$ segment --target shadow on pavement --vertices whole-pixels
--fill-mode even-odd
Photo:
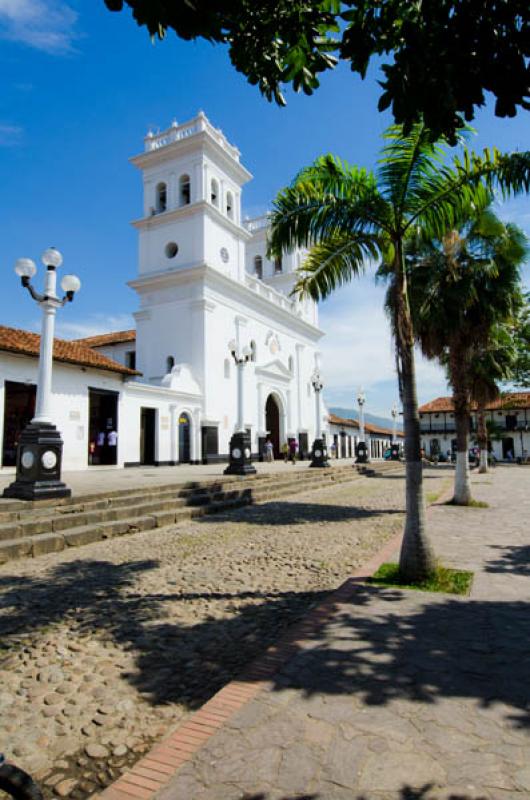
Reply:
[[[19,633],[48,633],[49,626],[67,619],[72,629],[87,633],[102,633],[135,655],[135,671],[122,675],[154,705],[179,702],[195,709],[284,633],[286,629],[325,597],[326,591],[273,593],[266,590],[240,592],[179,591],[139,593],[134,580],[139,573],[155,569],[159,563],[151,559],[119,566],[105,561],[76,560],[58,565],[36,577],[3,577],[0,581],[0,640],[4,653]],[[296,688],[305,696],[320,694],[354,696],[370,706],[382,706],[401,699],[435,705],[442,698],[475,699],[483,709],[502,703],[502,717],[514,727],[528,727],[530,720],[528,701],[528,667],[530,632],[530,603],[462,600],[426,594],[412,608],[403,601],[410,593],[359,584],[352,602],[339,606],[314,637],[313,648],[298,651],[273,679],[275,689]],[[193,624],[186,616],[181,623],[167,617],[171,614],[177,617],[189,599],[200,597],[217,602],[207,609],[208,616]],[[373,601],[378,601],[373,614],[364,613]]]
[[[530,576],[530,545],[515,546],[497,545],[492,545],[491,549],[499,551],[499,558],[486,562],[485,571],[489,573],[511,573],[524,576]]]
[[[395,795],[395,800],[436,800],[436,795],[432,795],[433,784],[427,784],[418,789],[407,786],[405,786],[400,790],[399,795]],[[452,793],[449,795],[445,795],[443,800],[489,800],[484,795]],[[277,799],[280,800],[327,800],[322,794],[315,794],[291,795]],[[268,800],[269,796],[266,793],[250,794],[243,795],[242,800]],[[352,796],[351,800],[376,800],[376,795],[368,795],[364,793],[361,795]],[[381,795],[378,791],[377,797],[381,799]]]
[[[302,502],[292,502],[272,501],[256,505],[246,506],[241,509],[218,513],[214,517],[206,516],[199,519],[200,523],[217,524],[227,519],[243,519],[246,524],[262,525],[294,525],[307,522],[336,522],[375,518],[387,515],[404,514],[403,509],[367,509],[350,505],[317,504]]]

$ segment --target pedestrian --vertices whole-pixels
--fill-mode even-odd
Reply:
[[[296,439],[293,438],[289,440],[289,460],[294,464],[296,460],[298,444],[296,440]]]
[[[287,442],[283,444],[282,449],[282,453],[285,463],[287,463],[289,456],[289,446]]]
[[[274,450],[273,445],[270,439],[267,439],[265,443],[265,455],[266,461],[270,463],[273,462],[274,456]]]

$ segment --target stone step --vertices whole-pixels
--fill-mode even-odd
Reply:
[[[199,496],[239,487],[242,481],[251,486],[264,482],[269,483],[277,481],[278,474],[263,473],[243,478],[236,477],[226,478],[222,477],[196,483],[176,483],[154,486],[115,490],[110,492],[77,496],[56,501],[52,500],[31,502],[4,500],[0,499],[0,523],[14,522],[30,513],[36,517],[52,516],[57,513],[68,514],[113,506],[128,505],[131,497],[145,496],[151,499],[165,495],[182,497]],[[304,470],[294,470],[289,476],[290,481],[306,481],[308,473]],[[349,472],[352,466],[341,466],[332,468],[334,473]]]
[[[32,503],[19,511],[13,512],[11,519],[0,523],[0,542],[26,536],[56,532],[77,526],[121,519],[125,516],[146,514],[154,509],[163,511],[186,505],[201,505],[212,501],[225,499],[231,495],[236,497],[243,487],[245,492],[252,492],[263,486],[278,485],[278,481],[272,481],[270,474],[252,479],[240,479],[182,488],[174,485],[156,494],[148,490],[128,492],[126,496],[103,498],[99,495],[97,499],[66,506],[56,503],[54,507],[39,508],[35,509]],[[330,475],[338,479],[339,475],[351,473],[351,467],[349,470],[339,469],[305,472],[283,473],[282,487],[295,486],[299,483],[306,485],[310,482],[323,480]]]
[[[280,484],[277,480],[255,481],[231,481],[224,484],[224,491],[217,488],[202,493],[204,502],[198,504],[186,502],[186,498],[179,497],[131,504],[116,508],[108,507],[89,512],[59,514],[46,520],[19,521],[17,525],[0,525],[0,563],[24,557],[33,557],[96,541],[139,531],[171,526],[183,520],[227,510],[248,504],[269,501],[304,492],[309,488],[358,480],[361,476],[360,470],[350,469],[316,470],[302,473],[282,473],[283,480]],[[56,529],[44,530],[38,528],[51,521]],[[16,534],[9,536],[10,531]]]

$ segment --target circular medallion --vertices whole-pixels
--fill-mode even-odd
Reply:
[[[41,458],[41,462],[44,468],[49,470],[55,468],[57,461],[57,457],[56,453],[50,450],[45,452],[44,453]]]
[[[314,454],[316,458],[320,458],[322,455],[322,454],[321,450],[317,449],[314,452]]]
[[[220,255],[223,262],[224,263],[228,263],[229,259],[229,253],[227,249],[228,248],[222,247],[220,251]]]
[[[232,457],[235,459],[240,459],[242,454],[241,455],[241,450],[238,448],[234,448],[232,451]]]
[[[249,448],[245,448],[244,453],[245,458],[250,458],[251,453]]]
[[[21,459],[21,464],[24,469],[31,469],[34,463],[35,458],[33,452],[29,450],[24,450]]]

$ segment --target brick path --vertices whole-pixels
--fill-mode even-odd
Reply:
[[[431,511],[430,528],[441,561],[477,571],[470,599],[370,587],[350,581],[283,643],[291,658],[284,662],[272,652],[240,682],[212,700],[186,729],[176,733],[141,763],[135,773],[103,794],[109,800],[145,800],[158,790],[158,800],[354,800],[510,800],[530,798],[530,643],[530,528],[528,523],[530,471],[525,468],[499,468],[491,475],[473,477],[474,495],[490,503],[489,509],[461,509],[441,505]],[[177,768],[176,774],[165,787],[169,773]]]

